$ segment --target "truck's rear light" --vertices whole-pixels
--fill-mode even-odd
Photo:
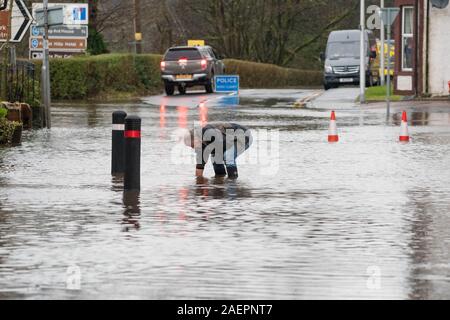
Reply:
[[[162,61],[161,64],[161,70],[164,71],[165,71],[166,66],[166,62],[164,61]]]
[[[208,60],[205,59],[201,60],[201,66],[202,70],[206,70],[207,68],[207,61]]]
[[[181,64],[186,64],[188,60],[187,58],[180,58],[178,62]]]

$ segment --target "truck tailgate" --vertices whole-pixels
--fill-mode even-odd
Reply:
[[[202,67],[201,60],[182,60],[178,61],[166,61],[166,64],[164,74],[174,75],[183,74],[194,74],[205,73],[206,71],[201,69],[203,68]]]

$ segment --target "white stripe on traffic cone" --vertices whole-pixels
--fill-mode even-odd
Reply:
[[[401,126],[400,142],[404,142],[405,143],[410,142],[410,139],[408,127],[407,113],[404,110],[403,112]]]
[[[329,129],[328,142],[331,143],[335,143],[339,142],[338,130],[337,129],[336,118],[335,111],[332,111],[330,125]]]

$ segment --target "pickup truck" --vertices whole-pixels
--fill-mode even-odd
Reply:
[[[204,86],[207,93],[212,93],[215,91],[214,84],[214,76],[223,74],[225,70],[225,66],[221,59],[210,46],[201,46],[197,47],[174,47],[167,50],[161,63],[161,76],[165,86],[165,91],[168,96],[174,95],[176,86],[180,94],[185,95],[187,88],[195,86]]]

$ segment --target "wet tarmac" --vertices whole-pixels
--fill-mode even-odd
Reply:
[[[141,103],[85,105],[69,104],[54,107],[53,129],[26,133],[21,147],[0,150],[0,299],[117,299],[450,299],[450,169],[450,108],[429,108],[410,111],[412,144],[398,144],[400,109],[396,109],[387,123],[383,108],[341,108],[337,114],[341,143],[327,144],[329,106],[300,109],[293,108],[293,102],[310,94],[307,90],[277,91],[243,90],[237,105],[220,95],[189,95],[185,97],[149,97]],[[248,156],[239,160],[240,179],[236,181],[214,179],[210,164],[206,172],[209,181],[197,181],[194,176],[193,154],[178,144],[177,129],[191,127],[195,121],[201,123],[231,121],[251,128],[257,138]],[[110,176],[111,112],[122,109],[143,118],[142,157],[142,190],[140,194],[123,194],[121,179]]]

